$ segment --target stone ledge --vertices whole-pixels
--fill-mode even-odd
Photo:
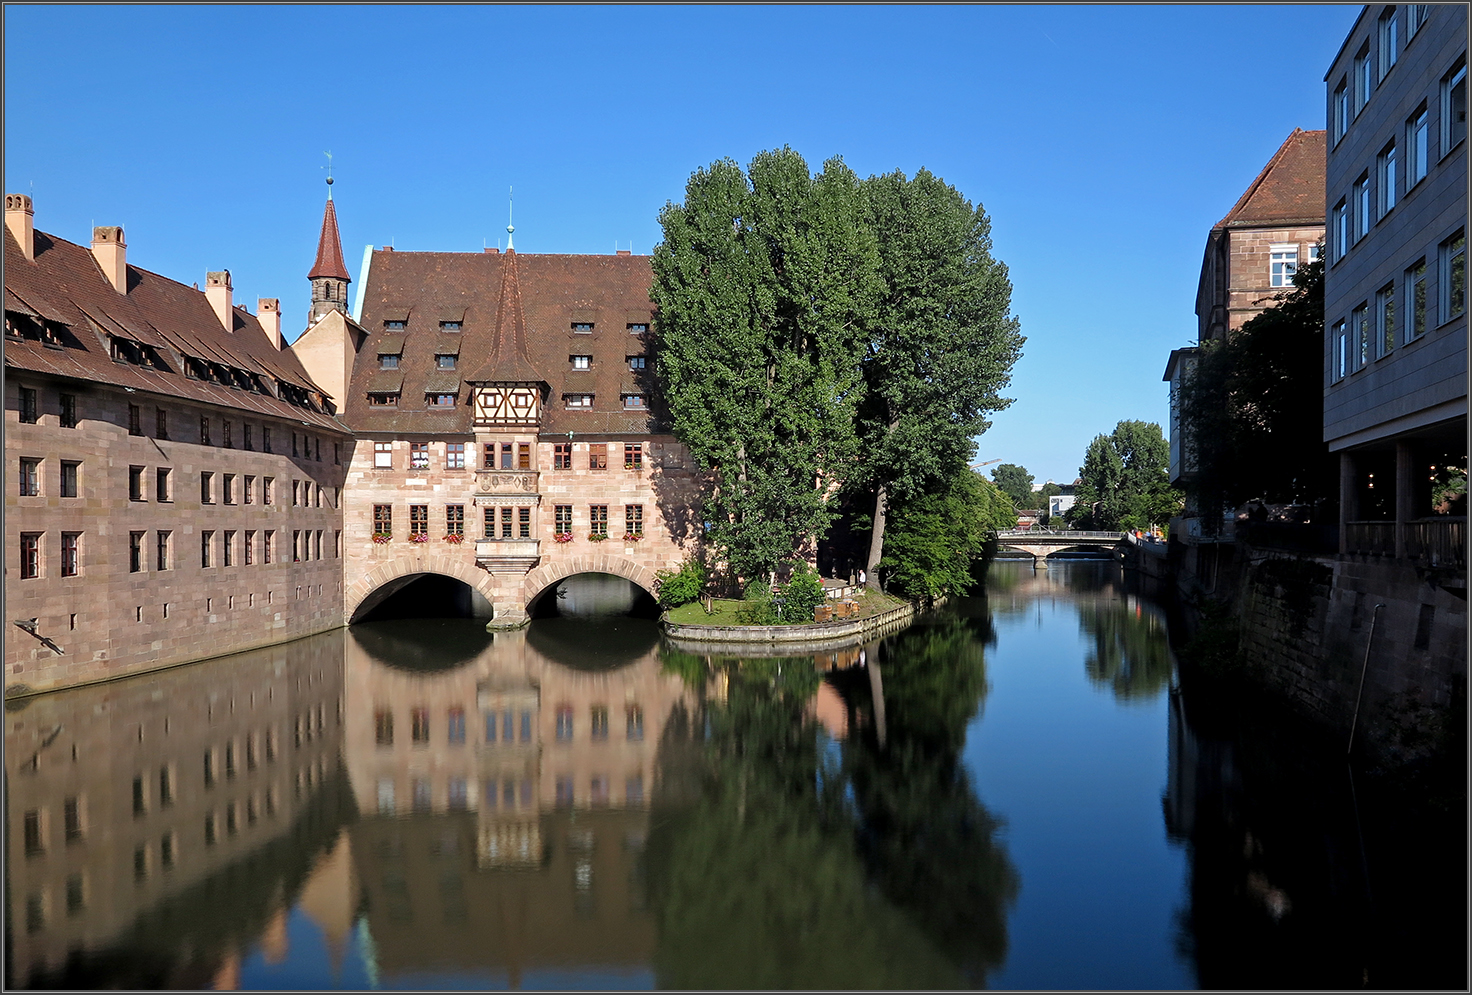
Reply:
[[[906,604],[868,618],[825,623],[813,623],[777,626],[709,626],[671,623],[662,617],[661,629],[674,640],[699,643],[744,644],[800,643],[840,641],[863,636],[892,624],[911,619],[916,613],[915,604]]]

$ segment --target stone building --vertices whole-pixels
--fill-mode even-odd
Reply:
[[[278,300],[261,298],[254,314],[234,303],[230,271],[210,272],[203,292],[128,263],[122,228],[96,227],[89,248],[34,229],[31,198],[6,195],[5,294],[6,599],[5,680],[6,696],[100,680],[293,638],[342,624],[342,491],[353,444],[330,396],[311,378],[281,337]]]
[[[1465,244],[1467,213],[1466,79],[1467,9],[1459,5],[1365,6],[1325,77],[1331,135],[1327,175],[1330,232],[1325,287],[1324,439],[1341,460],[1341,551],[1446,566],[1463,563],[1466,503],[1437,501],[1432,492],[1467,470],[1467,341]]]
[[[1180,382],[1189,373],[1198,346],[1205,342],[1223,340],[1292,289],[1297,266],[1315,258],[1324,235],[1324,179],[1325,131],[1294,130],[1222,219],[1210,230],[1203,258],[1196,299],[1198,345],[1172,351],[1163,379],[1171,383],[1170,482],[1177,487],[1190,472],[1189,455],[1183,452],[1183,435],[1177,399]]]

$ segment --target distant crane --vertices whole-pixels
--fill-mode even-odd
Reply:
[[[1001,457],[994,459],[970,465],[970,468],[974,470],[978,470],[983,467],[992,463],[1000,462]]]

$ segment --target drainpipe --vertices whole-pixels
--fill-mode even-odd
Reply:
[[[1359,685],[1346,752],[1348,756],[1352,752],[1352,747],[1362,695],[1364,682],[1379,610],[1387,606],[1382,603],[1377,603],[1374,607],[1372,613],[1372,619],[1367,642]]]

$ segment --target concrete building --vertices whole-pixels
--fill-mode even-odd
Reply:
[[[35,229],[31,198],[14,194],[5,196],[5,294],[6,602],[5,695],[85,683],[295,638],[342,624],[341,494],[353,446],[333,402],[282,341],[278,300],[260,299],[255,314],[234,303],[230,271],[208,272],[203,292],[130,264],[122,228],[94,227],[90,248]]]
[[[1432,494],[1467,470],[1467,342],[1465,245],[1467,213],[1466,88],[1467,8],[1460,5],[1365,6],[1325,77],[1330,138],[1326,179],[1330,231],[1325,289],[1324,439],[1341,460],[1340,551],[1365,557],[1413,560],[1429,567],[1464,564],[1465,501],[1437,501]]]

